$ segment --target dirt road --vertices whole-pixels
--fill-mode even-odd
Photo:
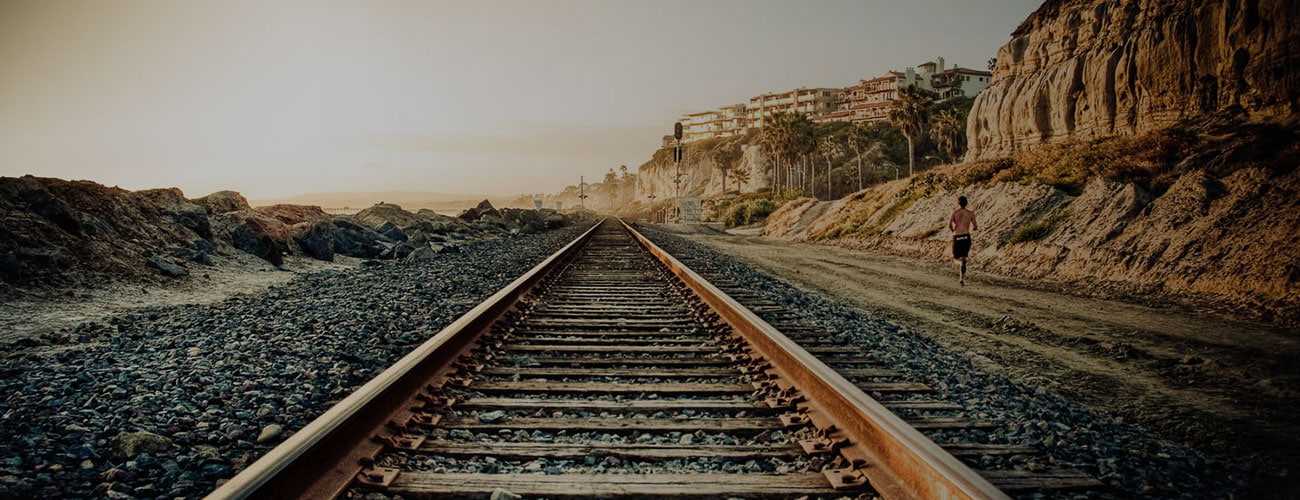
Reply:
[[[944,262],[924,262],[819,245],[790,243],[763,237],[695,234],[685,236],[737,257],[805,289],[821,293],[906,326],[954,350],[968,354],[987,369],[1028,384],[1044,387],[1167,437],[1236,460],[1297,471],[1300,454],[1300,421],[1293,412],[1300,407],[1300,332],[1222,317],[1198,316],[1181,310],[1071,295],[1050,284],[1024,282],[982,275],[974,261],[968,286],[959,287],[953,269]]]

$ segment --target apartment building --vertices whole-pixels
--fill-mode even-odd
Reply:
[[[938,92],[941,100],[961,96],[969,96],[973,97],[989,86],[992,76],[991,72],[971,69],[955,67],[947,70],[941,70],[934,75],[931,80],[931,89]]]
[[[765,119],[778,112],[801,113],[810,116],[816,122],[870,122],[887,120],[900,89],[913,85],[937,92],[941,100],[961,96],[975,96],[990,84],[992,76],[990,72],[958,67],[945,68],[944,58],[940,57],[904,71],[889,71],[879,77],[859,81],[857,85],[840,89],[826,88],[799,88],[784,92],[768,93],[750,98],[748,102],[735,104],[711,110],[688,114],[682,117],[683,142],[689,143],[712,138],[738,135],[763,126]]]
[[[746,106],[743,102],[711,110],[683,115],[681,122],[683,126],[683,143],[689,143],[719,137],[729,137],[742,134],[747,130],[747,121]]]
[[[714,110],[685,114],[680,121],[683,129],[683,142],[688,143],[699,141],[713,136],[717,131],[718,112]]]
[[[746,111],[749,128],[761,128],[764,124],[764,119],[778,112],[793,113],[800,113],[811,116],[818,116],[835,111],[836,93],[839,89],[827,88],[800,88],[785,92],[768,93],[753,97],[749,101]]]
[[[817,122],[843,121],[848,122],[870,122],[887,120],[894,100],[898,98],[899,89],[912,85],[935,91],[944,99],[964,95],[973,96],[987,87],[991,79],[991,73],[963,68],[945,69],[944,61],[942,57],[919,65],[916,69],[908,68],[904,72],[890,71],[879,77],[868,80],[861,80],[857,85],[841,89],[836,93],[837,99],[835,111],[816,116],[812,119]]]

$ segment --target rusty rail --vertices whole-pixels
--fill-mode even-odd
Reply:
[[[389,421],[402,421],[411,415],[409,409],[403,407],[427,385],[445,374],[457,358],[473,346],[475,340],[498,318],[512,308],[518,299],[546,275],[566,262],[596,230],[598,223],[557,252],[465,314],[259,459],[206,497],[211,500],[256,498],[273,499],[302,498],[335,498],[348,486],[362,469],[362,463],[370,459],[383,445],[369,441],[376,429],[382,429]]]
[[[868,480],[873,488],[885,498],[930,499],[1005,499],[1009,497],[971,469],[856,387],[846,379],[747,308],[723,292],[624,222],[627,230],[741,335],[747,340],[755,352],[768,362],[777,376],[773,381],[784,388],[794,387],[804,396],[807,415],[819,429],[836,429],[826,437],[832,440],[843,438],[849,440],[838,449],[850,462],[850,466],[836,471],[844,482]]]
[[[649,253],[675,275],[747,343],[751,357],[768,365],[769,383],[779,390],[797,391],[804,399],[794,403],[821,433],[825,444],[837,450],[846,466],[825,473],[833,486],[869,486],[886,499],[1006,499],[1006,495],[799,345],[623,222],[622,227]],[[445,382],[457,359],[471,351],[495,321],[516,307],[518,300],[576,255],[601,224],[597,224],[552,256],[470,311],[211,493],[208,499],[279,498],[335,498],[348,488],[385,445],[371,440],[378,430],[395,427],[389,424],[413,418],[412,403],[425,389]]]

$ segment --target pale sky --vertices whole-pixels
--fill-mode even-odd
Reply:
[[[675,1],[286,1],[0,0],[0,176],[34,175],[91,180],[130,189],[176,186],[194,198],[221,189],[234,189],[255,200],[310,192],[408,190],[500,195],[556,191],[585,175],[598,178],[607,168],[625,164],[634,169],[648,158],[680,114],[745,101],[752,95],[801,87],[837,87],[943,56],[948,64],[982,68],[1039,0]]]

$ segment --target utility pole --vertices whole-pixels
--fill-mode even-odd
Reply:
[[[681,176],[680,162],[682,158],[681,142],[683,135],[683,128],[681,122],[674,123],[674,153],[675,175],[674,183],[675,187],[674,212],[674,218],[680,221],[680,216]]]
[[[579,205],[580,211],[585,211],[585,200],[588,196],[585,193],[585,178],[582,176],[580,176],[580,193],[578,197],[581,200]]]

